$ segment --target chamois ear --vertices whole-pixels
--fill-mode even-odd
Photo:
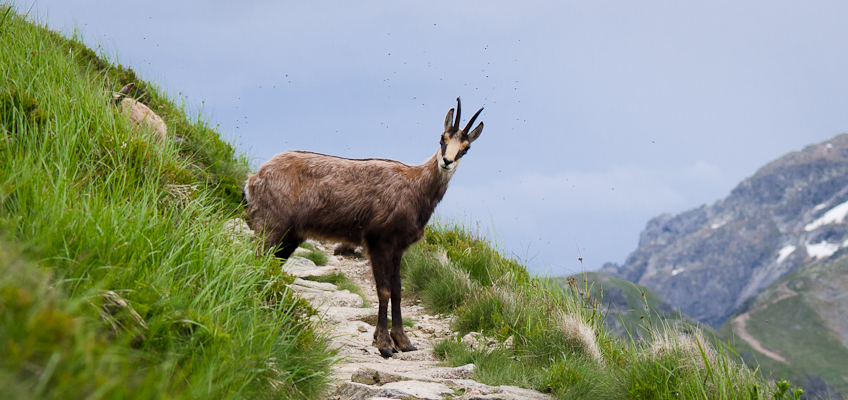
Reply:
[[[130,91],[134,86],[134,83],[130,83],[126,85],[118,92],[124,95],[128,95]]]
[[[444,131],[446,132],[450,132],[453,128],[453,120],[454,110],[453,108],[448,111],[448,112],[445,119],[444,126]]]
[[[483,122],[480,122],[468,135],[469,143],[475,141],[480,135],[482,131],[484,126]]]

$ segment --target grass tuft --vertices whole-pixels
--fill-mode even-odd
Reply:
[[[301,256],[312,261],[318,266],[323,266],[327,265],[328,261],[328,256],[323,252],[315,248],[312,244],[306,242],[298,246],[308,250],[311,252]]]

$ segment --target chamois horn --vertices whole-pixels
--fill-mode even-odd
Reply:
[[[467,135],[472,127],[476,119],[483,109],[483,107],[481,107],[472,117],[462,132]]]
[[[460,120],[461,116],[461,106],[460,97],[457,97],[457,104],[456,115],[454,123],[452,129],[454,131],[458,131],[459,129]]]

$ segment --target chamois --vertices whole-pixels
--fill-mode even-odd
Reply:
[[[153,130],[157,139],[164,140],[167,138],[167,127],[163,120],[154,112],[144,104],[135,99],[128,97],[130,90],[134,87],[134,83],[129,83],[122,88],[118,93],[112,93],[113,102],[116,106],[120,105],[122,111],[129,116],[130,119],[137,127],[143,123]],[[107,90],[111,85],[107,76],[106,83]]]
[[[457,97],[456,119],[452,108],[448,111],[437,152],[421,165],[413,166],[396,161],[381,159],[348,159],[303,151],[288,151],[278,154],[260,166],[259,170],[248,178],[243,192],[248,208],[248,219],[257,234],[264,239],[264,251],[274,249],[277,257],[285,259],[307,238],[320,238],[365,246],[370,260],[379,300],[378,319],[374,338],[382,356],[389,357],[396,351],[417,351],[404,332],[401,311],[401,285],[400,266],[402,255],[408,247],[423,238],[426,224],[443,196],[461,158],[468,151],[470,143],[479,137],[483,128],[482,122],[470,130],[483,107],[475,113],[464,129],[460,130],[461,102]],[[392,325],[390,334],[387,325],[388,301],[391,297]]]

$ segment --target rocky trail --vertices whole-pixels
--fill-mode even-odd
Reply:
[[[346,255],[334,255],[337,244],[309,241],[314,247],[328,255],[328,264],[322,267],[316,266],[312,261],[298,256],[307,250],[301,248],[284,266],[285,272],[299,277],[289,287],[297,292],[318,310],[317,319],[323,332],[329,336],[341,359],[334,367],[334,382],[328,398],[342,400],[387,399],[550,399],[547,394],[511,386],[489,386],[472,380],[476,367],[472,364],[453,368],[440,366],[433,349],[434,343],[446,337],[455,337],[456,333],[450,331],[449,316],[428,315],[415,300],[404,300],[403,308],[404,318],[412,321],[414,326],[406,328],[407,335],[419,351],[399,353],[385,360],[372,343],[375,327],[378,301],[372,277],[370,262],[359,253],[347,250]],[[340,272],[362,288],[366,302],[358,295],[329,283],[317,282],[309,278]],[[493,345],[493,343],[483,343],[480,336],[467,336],[462,339],[479,345]]]

